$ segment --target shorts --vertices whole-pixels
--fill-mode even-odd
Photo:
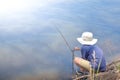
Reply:
[[[77,64],[78,66],[83,68],[89,71],[90,71],[91,67],[91,66],[90,62],[82,58],[76,57],[75,58],[76,62],[77,60]]]

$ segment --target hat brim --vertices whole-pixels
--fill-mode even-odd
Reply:
[[[78,42],[79,42],[83,45],[93,45],[97,43],[98,39],[94,39],[91,41],[84,41],[83,38],[77,38]]]

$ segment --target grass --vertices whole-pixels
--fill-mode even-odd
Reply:
[[[117,70],[119,70],[120,72],[120,64],[118,65],[117,66]]]

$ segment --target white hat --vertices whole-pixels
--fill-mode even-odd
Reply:
[[[84,44],[87,45],[93,45],[97,43],[97,39],[95,39],[93,38],[93,34],[90,32],[83,32],[81,37],[76,39],[79,41],[77,42],[79,42],[84,45]]]

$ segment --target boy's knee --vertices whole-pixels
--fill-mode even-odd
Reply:
[[[79,59],[80,58],[76,57],[74,59],[74,63],[78,63]]]

